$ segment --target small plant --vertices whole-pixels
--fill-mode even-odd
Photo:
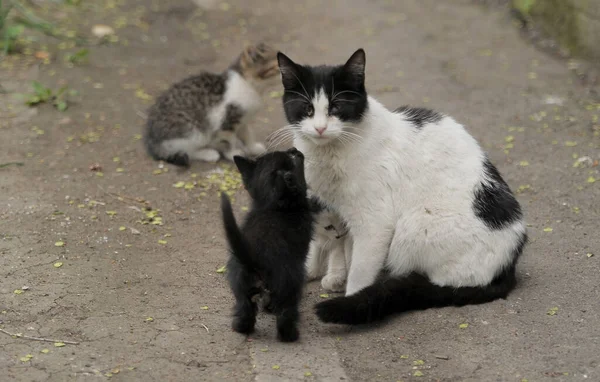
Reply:
[[[15,42],[18,37],[23,33],[24,27],[18,24],[11,26],[8,25],[8,16],[13,7],[12,3],[4,4],[2,0],[0,0],[0,29],[2,40],[0,42],[0,46],[5,54],[15,51]]]
[[[5,55],[16,51],[16,43],[18,38],[24,31],[26,27],[39,30],[48,35],[54,35],[54,27],[49,23],[39,18],[29,11],[27,7],[17,0],[0,0],[0,47]],[[9,25],[9,17],[12,10],[16,13],[15,17],[11,18],[12,22]]]
[[[87,62],[88,60],[89,54],[89,50],[85,48],[81,49],[74,53],[66,55],[66,59],[67,61],[75,65],[79,65]]]
[[[56,109],[60,111],[65,111],[68,107],[68,96],[70,95],[74,96],[78,93],[74,90],[68,90],[68,87],[64,86],[60,88],[55,92],[51,89],[44,86],[40,83],[33,80],[32,85],[34,90],[34,94],[27,95],[25,102],[28,106],[34,106],[42,103],[51,102]]]

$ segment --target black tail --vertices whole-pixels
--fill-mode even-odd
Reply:
[[[168,163],[178,166],[187,168],[190,167],[190,162],[189,157],[187,153],[178,152],[178,153],[173,154],[162,159],[163,160]]]
[[[415,274],[400,278],[389,278],[381,280],[351,296],[334,298],[320,303],[316,305],[316,313],[321,321],[332,323],[349,324],[349,325],[370,323],[381,320],[385,317],[392,314],[414,310],[423,310],[434,307],[457,306],[486,303],[501,298],[505,298],[516,284],[515,271],[513,266],[498,276],[491,284],[483,287],[443,287],[432,284],[427,277]]]
[[[336,298],[319,303],[315,306],[317,314],[321,321],[332,323],[349,324],[363,324],[381,320],[389,315],[414,310],[423,310],[435,307],[458,306],[487,303],[500,298],[504,299],[516,287],[516,264],[528,240],[528,236],[525,232],[519,239],[513,253],[512,263],[493,279],[491,283],[485,286],[477,287],[461,287],[439,286],[431,283],[427,277],[414,273],[408,276],[399,278],[385,278],[351,296]]]
[[[190,162],[189,155],[184,152],[178,152],[173,154],[165,155],[161,151],[159,147],[160,143],[154,142],[148,132],[144,137],[144,143],[146,147],[147,153],[155,160],[162,160],[168,163],[178,166],[187,168],[190,167]]]
[[[225,193],[221,193],[221,209],[226,237],[233,255],[248,269],[254,269],[258,266],[254,261],[250,252],[249,251],[249,247],[243,235],[238,226],[234,216],[229,198]]]

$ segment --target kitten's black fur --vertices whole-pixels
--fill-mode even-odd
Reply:
[[[236,300],[234,311],[233,329],[238,333],[249,334],[254,330],[258,309],[256,301],[257,294],[268,298],[268,310],[277,316],[277,325],[278,337],[282,342],[292,342],[297,340],[299,336],[297,325],[299,314],[298,309],[305,280],[305,263],[313,230],[313,216],[307,196],[307,187],[304,175],[304,155],[293,147],[291,150],[268,153],[253,161],[236,155],[234,160],[242,176],[243,182],[252,199],[252,207],[240,229],[237,224],[228,197],[222,193],[221,206],[225,230],[231,253],[228,264],[228,279]]]

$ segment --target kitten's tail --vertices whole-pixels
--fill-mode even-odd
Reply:
[[[249,247],[244,237],[237,224],[229,198],[225,193],[221,193],[221,207],[223,222],[227,240],[229,244],[232,255],[236,257],[246,268],[253,269],[257,267],[249,251]]]
[[[147,153],[155,160],[162,160],[168,163],[178,166],[187,168],[190,167],[190,160],[188,154],[184,152],[166,152],[162,146],[162,141],[155,140],[151,135],[149,131],[146,131],[143,138],[144,144],[146,148]]]
[[[415,274],[399,278],[389,278],[381,280],[351,296],[335,298],[316,304],[316,313],[322,322],[353,325],[369,323],[379,321],[388,315],[414,310],[423,310],[434,307],[457,306],[486,303],[501,298],[505,298],[516,284],[515,267],[512,265],[495,278],[489,285],[481,287],[457,287],[439,286],[431,283],[427,277]]]

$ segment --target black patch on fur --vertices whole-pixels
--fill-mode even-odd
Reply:
[[[508,186],[495,166],[486,157],[483,163],[486,177],[489,181],[481,183],[475,191],[473,206],[476,216],[480,219],[491,229],[499,230],[522,218],[522,214],[521,207]]]
[[[187,153],[179,153],[171,155],[165,158],[164,161],[168,163],[182,167],[188,168],[190,166],[190,162],[189,157]]]
[[[252,207],[241,227],[237,225],[228,197],[223,192],[221,203],[225,231],[231,254],[227,265],[229,283],[236,300],[234,311],[233,329],[239,333],[250,334],[254,329],[258,308],[255,295],[264,296],[263,302],[269,311],[276,315],[278,336],[281,341],[288,342],[296,341],[299,336],[297,325],[299,317],[299,306],[305,279],[305,264],[313,229],[313,218],[306,193],[307,189],[304,173],[303,155],[295,148],[284,152],[280,151],[268,153],[254,160],[236,156],[234,160],[242,175],[243,182],[252,199]]]
[[[244,115],[243,110],[239,106],[232,104],[227,104],[225,116],[221,126],[221,130],[226,131],[234,131],[241,121]]]
[[[327,206],[323,203],[321,199],[314,195],[309,196],[309,205],[313,213],[318,214],[322,212],[327,209]]]
[[[352,55],[346,64],[337,66],[310,66],[297,64],[282,53],[278,54],[279,65],[282,75],[282,81],[284,88],[283,104],[286,117],[289,123],[296,124],[308,117],[312,111],[312,101],[322,89],[329,100],[329,115],[335,116],[345,122],[359,122],[368,106],[364,72],[365,66],[364,50],[360,49]]]
[[[394,110],[394,113],[403,114],[407,120],[418,128],[422,128],[425,124],[432,123],[440,122],[444,115],[433,110],[426,108],[417,107],[413,107],[405,105],[398,108]]]
[[[465,287],[439,286],[431,283],[428,277],[415,273],[399,278],[394,278],[384,274],[372,285],[351,296],[334,298],[315,305],[316,313],[321,321],[332,323],[353,325],[370,323],[382,320],[391,314],[417,310],[423,310],[436,307],[460,306],[487,303],[497,299],[505,299],[517,284],[516,274],[516,264],[527,242],[527,235],[523,234],[516,243],[511,263],[501,270],[493,280],[487,285],[479,287]]]

